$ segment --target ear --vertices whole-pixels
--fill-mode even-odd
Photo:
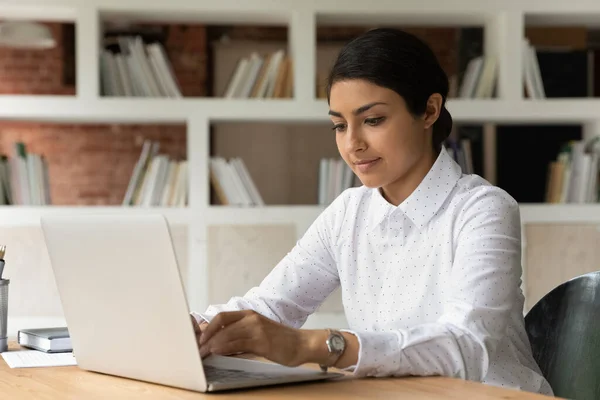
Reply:
[[[425,112],[423,116],[424,128],[427,129],[432,126],[436,122],[439,117],[442,107],[443,97],[438,93],[434,93],[428,99]]]

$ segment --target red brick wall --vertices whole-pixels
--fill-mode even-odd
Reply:
[[[63,53],[63,31],[59,23],[47,23],[57,43],[57,47],[50,49],[36,50],[14,49],[0,47],[0,94],[71,95],[75,94],[75,85],[63,82],[62,78],[65,65]]]
[[[178,160],[186,158],[186,128],[180,125],[76,125],[0,122],[0,154],[14,155],[13,144],[17,141],[24,141],[28,152],[42,154],[47,158],[52,203],[56,205],[120,205],[124,197],[131,174],[139,156],[144,138],[160,141],[160,152]]]
[[[167,40],[165,44],[166,51],[173,68],[175,76],[179,83],[181,92],[184,97],[200,97],[207,95],[207,70],[206,27],[197,25],[169,25]]]

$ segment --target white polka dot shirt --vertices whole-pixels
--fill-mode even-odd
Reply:
[[[521,230],[518,204],[505,192],[475,175],[466,175],[443,148],[434,165],[415,191],[399,207],[389,204],[377,189],[363,187],[347,189],[320,215],[303,236],[258,287],[252,288],[242,297],[235,297],[225,304],[210,306],[203,315],[207,320],[221,311],[252,309],[272,319],[299,328],[335,288],[341,285],[344,308],[350,332],[356,335],[360,344],[357,364],[348,369],[358,376],[444,375],[529,391],[551,394],[551,390],[532,357],[523,319],[523,297],[521,289]]]

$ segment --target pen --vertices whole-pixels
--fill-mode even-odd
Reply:
[[[2,275],[5,264],[4,257],[6,249],[6,246],[4,245],[0,245],[0,280],[2,280]]]

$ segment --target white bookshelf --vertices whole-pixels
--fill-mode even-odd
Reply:
[[[498,98],[482,100],[450,99],[448,107],[456,122],[506,123],[535,122],[576,122],[596,124],[600,117],[600,99],[564,99],[530,100],[523,97],[521,42],[526,24],[546,24],[597,23],[600,19],[600,2],[593,0],[576,0],[568,2],[561,0],[511,0],[496,2],[476,0],[433,1],[403,0],[346,1],[341,9],[338,0],[223,0],[210,2],[193,0],[148,1],[144,0],[22,0],[18,2],[0,1],[0,18],[23,18],[75,22],[76,29],[77,94],[73,96],[56,96],[0,95],[0,119],[53,122],[152,123],[186,123],[189,170],[189,205],[185,208],[81,207],[0,207],[0,226],[37,225],[40,216],[50,213],[106,212],[127,213],[160,212],[172,222],[189,226],[189,258],[188,295],[191,309],[202,310],[206,307],[206,228],[208,224],[294,223],[300,236],[323,208],[319,206],[267,206],[263,208],[236,208],[209,205],[208,164],[210,123],[222,121],[328,121],[326,101],[315,99],[316,29],[317,24],[358,24],[362,25],[401,24],[444,26],[478,25],[485,29],[485,52],[499,57]],[[102,21],[119,19],[170,22],[200,22],[220,24],[283,24],[289,28],[289,48],[294,70],[294,99],[234,100],[215,98],[102,98],[99,94],[99,48]],[[522,210],[523,223],[550,221],[577,222],[600,218],[600,207],[596,205],[523,205]]]

